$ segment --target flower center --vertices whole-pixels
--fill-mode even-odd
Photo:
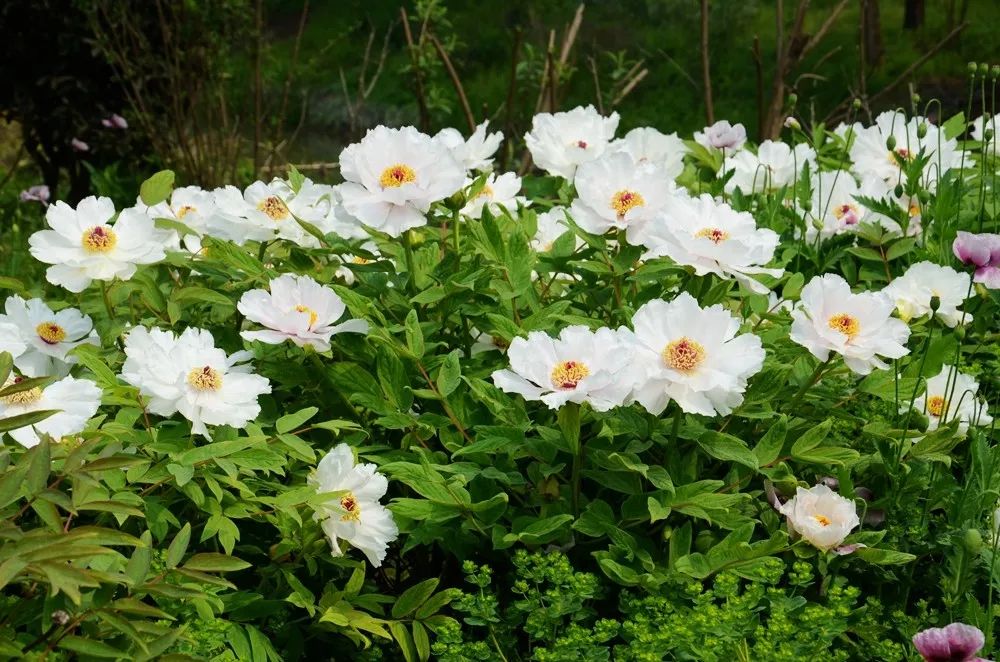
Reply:
[[[915,199],[911,201],[908,207],[908,215],[912,218],[919,216],[921,213],[919,201]]]
[[[310,328],[317,322],[318,316],[316,312],[312,309],[304,305],[297,305],[295,308],[296,311],[302,313],[308,313],[309,317],[309,326]]]
[[[576,388],[579,382],[590,374],[589,368],[581,362],[573,361],[565,361],[556,365],[551,372],[551,380],[554,386],[558,389],[567,390]]]
[[[222,383],[222,377],[219,372],[209,366],[193,369],[188,373],[187,380],[188,384],[198,391],[217,391],[221,389]]]
[[[838,205],[834,210],[834,215],[838,220],[842,220],[846,225],[853,225],[858,223],[858,210],[856,206],[849,204]]]
[[[812,516],[815,521],[822,526],[825,527],[829,526],[831,524],[831,520],[825,516],[817,514]]]
[[[374,262],[364,257],[356,256],[352,260],[353,264],[363,265],[368,264]]]
[[[40,339],[47,344],[54,345],[62,341],[66,338],[66,331],[59,325],[54,322],[43,322],[36,327],[36,332]]]
[[[396,188],[408,183],[416,181],[416,174],[412,168],[404,164],[396,164],[384,169],[380,177],[380,185],[384,188]]]
[[[719,228],[703,228],[696,233],[695,237],[710,239],[713,243],[718,244],[729,238],[729,233]]]
[[[177,211],[176,215],[178,220],[182,220],[187,214],[192,213],[197,213],[197,209],[195,207],[188,205],[184,205]]]
[[[638,192],[627,190],[621,190],[614,194],[611,200],[610,206],[616,213],[619,220],[623,220],[624,217],[631,209],[644,206],[645,202],[643,196]]]
[[[96,226],[85,231],[82,237],[81,244],[86,251],[92,253],[107,253],[114,249],[117,243],[117,237],[114,231],[108,226]]]
[[[904,166],[913,158],[913,154],[907,148],[899,148],[889,153],[888,159],[893,165]]]
[[[587,149],[588,145],[587,141],[581,140],[576,141],[576,146],[581,149]]]
[[[38,386],[28,390],[22,391],[0,398],[3,403],[10,405],[27,405],[38,401],[42,395],[42,390]],[[15,385],[24,381],[26,378],[21,376],[17,376],[5,383],[5,386]]]
[[[668,344],[662,352],[663,361],[669,367],[680,372],[687,373],[692,372],[705,361],[706,355],[704,347],[699,343],[686,337],[683,337]]]
[[[860,324],[856,318],[846,313],[843,313],[829,317],[828,324],[830,328],[847,336],[848,340],[852,340],[860,331]]]
[[[345,522],[352,521],[358,521],[360,518],[361,510],[355,496],[349,492],[341,498],[340,502],[341,506],[346,512],[340,519]]]
[[[932,396],[927,401],[927,407],[928,411],[932,416],[941,417],[946,409],[947,404],[945,398],[941,396]]]
[[[289,217],[290,213],[285,203],[279,198],[275,196],[269,196],[263,200],[257,205],[257,209],[262,212],[274,221],[280,221]]]

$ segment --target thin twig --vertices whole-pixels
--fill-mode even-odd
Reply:
[[[714,124],[714,109],[711,80],[709,53],[709,0],[701,0],[701,56],[704,100],[705,99],[707,125]]]
[[[476,123],[463,87],[460,79],[447,53],[440,42],[435,35],[429,33],[428,36],[444,65],[459,98],[470,132],[474,132],[476,128]]]

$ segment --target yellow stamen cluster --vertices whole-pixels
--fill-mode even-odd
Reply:
[[[269,196],[263,200],[257,205],[257,209],[262,212],[274,221],[280,221],[288,218],[291,214],[286,204],[279,198],[275,196]]]
[[[705,238],[711,240],[713,243],[718,244],[729,238],[729,233],[719,228],[704,228],[695,233],[695,236],[699,238]]]
[[[39,400],[42,395],[42,390],[38,386],[27,390],[22,391],[0,398],[0,402],[14,406],[31,404]],[[26,378],[22,376],[18,376],[8,380],[4,387],[12,386],[23,382]]]
[[[906,148],[900,148],[889,152],[888,159],[893,165],[904,166],[915,156]]]
[[[692,372],[700,366],[706,358],[706,351],[701,344],[687,337],[683,337],[668,344],[662,352],[663,361],[669,367],[680,372],[687,373]]]
[[[59,325],[54,322],[43,322],[36,327],[36,332],[40,339],[47,344],[54,345],[66,339],[66,331]]]
[[[413,183],[416,179],[416,174],[412,168],[404,164],[395,164],[384,169],[380,177],[379,182],[383,189],[388,188],[396,188],[408,183]]]
[[[472,199],[475,199],[481,197],[485,197],[489,199],[493,199],[494,195],[494,190],[488,185],[484,185],[482,188]]]
[[[813,515],[813,519],[819,524],[824,527],[828,526],[832,523],[830,519],[823,515],[817,514],[818,515]]]
[[[830,317],[828,321],[828,326],[832,329],[841,333],[847,336],[849,340],[853,339],[860,331],[860,324],[856,318],[846,313],[842,313]]]
[[[641,207],[645,205],[644,197],[638,192],[627,190],[621,190],[613,195],[610,204],[611,208],[615,211],[619,220],[622,220],[628,211],[637,207]]]
[[[192,213],[196,213],[197,209],[194,207],[189,205],[185,205],[180,208],[176,213],[177,219],[182,220],[187,214]]]
[[[114,231],[108,226],[95,226],[84,232],[81,241],[82,246],[87,252],[94,253],[107,253],[114,249],[117,243],[117,237]]]
[[[188,384],[198,391],[217,391],[221,389],[222,383],[222,377],[219,372],[209,366],[193,369],[188,373],[187,380]]]
[[[590,374],[589,368],[583,363],[576,361],[565,361],[556,365],[551,372],[551,380],[554,387],[562,390],[575,389],[581,380],[582,380]]]
[[[311,328],[317,322],[318,316],[316,312],[312,309],[304,305],[297,305],[294,309],[298,312],[304,313],[308,313],[309,317],[309,327]]]
[[[935,395],[927,399],[927,409],[930,414],[935,417],[941,417],[946,409],[947,407],[947,403],[944,397]]]
[[[341,506],[346,512],[340,519],[345,522],[352,521],[358,522],[360,518],[361,510],[355,496],[349,492],[341,498],[340,502]]]

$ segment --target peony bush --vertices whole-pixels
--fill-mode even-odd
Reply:
[[[431,137],[413,128],[376,127],[339,155],[341,184],[315,183],[291,167],[285,179],[205,190],[160,171],[145,181],[133,206],[118,210],[108,197],[52,203],[28,247],[45,269],[45,284],[10,274],[0,328],[0,588],[0,655],[15,659],[406,660],[972,660],[995,651],[1000,462],[991,414],[998,394],[1000,251],[994,118],[953,117],[941,125],[896,111],[829,129],[790,118],[783,140],[750,144],[743,125],[719,122],[687,138],[643,126],[617,138],[619,117],[585,107],[534,117],[521,174],[495,172],[493,156],[505,137],[482,123],[468,139],[452,128]]]

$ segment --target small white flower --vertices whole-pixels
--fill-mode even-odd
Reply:
[[[212,192],[204,190],[197,186],[187,186],[174,189],[169,200],[150,207],[141,202],[141,198],[137,199],[136,209],[156,219],[164,218],[182,223],[198,234],[185,234],[182,240],[171,230],[170,248],[175,249],[183,245],[186,250],[196,254],[202,250],[200,236],[213,236],[222,239],[232,239],[242,234],[236,228],[242,224],[242,220],[236,216],[226,214],[218,206]]]
[[[970,275],[966,272],[957,272],[952,267],[938,265],[928,261],[921,261],[910,266],[904,274],[891,282],[883,290],[894,302],[901,318],[905,321],[931,314],[931,298],[937,296],[940,303],[936,316],[946,325],[953,328],[963,319],[963,313],[957,309],[965,300],[970,291]],[[971,315],[965,314],[965,323],[971,322]]]
[[[114,205],[109,198],[91,196],[81,201],[75,210],[60,200],[47,208],[46,221],[51,229],[36,232],[29,237],[30,252],[37,260],[51,265],[46,272],[47,281],[75,293],[82,292],[94,280],[108,281],[114,279],[129,280],[134,274],[138,265],[154,263],[165,258],[164,245],[169,243],[170,233],[156,229],[152,218],[136,209],[124,209],[112,225],[112,219],[115,215]]]
[[[515,338],[508,349],[511,370],[496,370],[492,375],[495,385],[505,391],[520,394],[527,400],[540,400],[552,409],[558,409],[568,402],[581,403],[588,402],[596,411],[605,411],[622,404],[632,385],[629,375],[629,351],[622,343],[618,334],[609,328],[602,328],[594,333],[584,326],[570,326],[562,330],[557,339],[538,331],[530,332],[527,338]]]
[[[913,409],[923,413],[928,417],[928,430],[935,430],[943,423],[959,420],[958,434],[964,436],[971,425],[982,426],[989,425],[993,420],[987,411],[987,405],[980,401],[978,396],[979,384],[973,376],[957,371],[954,367],[944,366],[939,374],[926,380],[926,387],[924,392],[914,400]],[[902,407],[900,412],[905,412],[906,408]]]
[[[905,346],[910,334],[908,326],[900,320],[890,317],[895,305],[888,296],[881,292],[852,293],[847,282],[839,275],[828,274],[814,277],[802,290],[800,304],[792,313],[793,322],[790,334],[791,340],[805,347],[819,360],[827,361],[831,351],[842,355],[847,366],[857,374],[869,374],[873,368],[884,369],[888,367],[879,357],[898,359],[910,352]]]
[[[816,153],[808,144],[800,143],[793,148],[783,142],[767,140],[760,144],[756,154],[746,150],[742,150],[726,158],[723,168],[723,173],[734,172],[733,176],[726,183],[725,190],[730,193],[738,189],[747,194],[780,189],[793,183],[808,163],[810,168],[815,170]]]
[[[629,153],[615,152],[581,165],[577,171],[574,182],[579,196],[571,205],[570,214],[578,226],[587,232],[599,235],[613,229],[626,231],[626,240],[634,245],[642,244],[653,228],[660,213],[671,199],[683,195],[664,174],[660,168],[651,163],[636,165]]]
[[[880,114],[872,126],[859,129],[850,149],[850,157],[853,163],[852,168],[863,181],[868,177],[877,177],[894,186],[903,177],[901,168],[923,151],[929,158],[921,177],[921,183],[932,193],[935,189],[938,178],[950,169],[958,167],[961,163],[961,152],[958,148],[956,139],[947,139],[939,128],[923,117],[913,117],[908,120],[902,112],[887,111]],[[919,135],[921,124],[927,129],[923,139]],[[896,142],[891,151],[888,145],[890,137]]]
[[[795,497],[779,507],[780,512],[786,516],[789,528],[821,551],[829,551],[842,543],[852,530],[860,525],[855,502],[836,493],[824,484],[819,484],[807,490],[798,486]]]
[[[622,331],[632,344],[637,375],[632,397],[651,413],[658,415],[664,410],[671,399],[675,400],[683,411],[710,416],[729,413],[742,402],[748,378],[761,370],[765,356],[760,338],[752,334],[738,335],[740,322],[720,305],[702,309],[690,294],[683,293],[670,302],[658,299],[650,301],[639,308],[632,318],[633,332]]]
[[[533,250],[542,253],[551,251],[556,240],[571,230],[567,222],[568,209],[561,206],[554,206],[550,210],[537,214],[536,232],[530,243]],[[584,243],[578,237],[575,244],[579,247]]]
[[[265,214],[258,213],[245,199],[242,191],[234,186],[229,185],[214,189],[211,193],[214,203],[221,214],[212,217],[213,223],[206,233],[216,238],[231,241],[242,246],[248,241],[269,241],[275,237],[274,222]]]
[[[362,140],[345,148],[340,155],[341,174],[346,181],[339,189],[345,211],[366,225],[395,237],[412,228],[427,225],[426,214],[433,203],[448,197],[460,189],[465,178],[465,170],[441,143],[411,127],[396,129],[379,126],[370,130]]]
[[[610,142],[608,152],[627,152],[636,164],[650,164],[659,168],[662,172],[663,176],[672,181],[684,171],[684,156],[688,153],[688,149],[680,138],[674,133],[668,135],[650,127],[639,127],[628,132],[624,137]]]
[[[249,365],[239,365],[251,358],[251,353],[243,351],[229,355],[215,347],[211,333],[205,329],[188,328],[179,337],[170,331],[137,327],[128,332],[125,343],[126,359],[122,368],[122,378],[128,383],[139,388],[140,394],[150,398],[147,407],[150,412],[167,417],[179,412],[191,422],[193,433],[209,437],[207,425],[229,425],[240,429],[258,416],[260,409],[257,397],[272,391],[268,379],[250,372]]]
[[[79,433],[84,429],[88,420],[94,416],[100,404],[102,392],[93,381],[69,377],[65,377],[44,388],[37,387],[0,398],[0,419],[46,410],[58,411],[39,422],[9,431],[9,435],[21,445],[30,448],[40,443],[40,435],[48,435],[57,441],[62,437]],[[4,386],[16,384],[24,378],[10,376]]]
[[[732,125],[727,120],[719,120],[712,125],[706,127],[700,132],[694,132],[693,137],[696,142],[707,148],[723,149],[727,151],[738,151],[744,146],[747,136],[745,127],[739,123]]]
[[[665,256],[682,265],[693,267],[698,275],[713,273],[722,278],[734,278],[753,292],[765,294],[770,290],[750,275],[763,274],[780,277],[785,271],[761,266],[771,261],[779,242],[779,236],[771,229],[757,228],[753,216],[747,212],[736,212],[728,204],[717,202],[708,193],[696,198],[671,197],[661,212],[666,222],[655,225],[648,234],[644,243],[649,249],[642,260]]]
[[[497,351],[504,353],[508,350],[509,344],[501,338],[480,331],[474,327],[470,329],[470,334],[473,340],[473,344],[470,348],[471,355],[474,356],[488,352]]]
[[[335,492],[341,495],[316,508],[314,519],[319,521],[330,543],[333,557],[344,555],[339,540],[344,540],[352,546],[362,551],[374,567],[380,567],[387,553],[388,544],[397,538],[398,530],[391,512],[378,502],[387,490],[388,482],[374,464],[355,464],[351,448],[345,444],[339,444],[324,457],[308,480],[319,494]]]
[[[335,323],[346,313],[346,307],[340,297],[331,289],[306,276],[285,274],[270,281],[270,292],[260,289],[248,291],[242,295],[236,308],[249,320],[265,326],[265,330],[240,332],[243,338],[251,341],[256,340],[270,344],[279,344],[289,339],[299,347],[310,346],[320,352],[329,351],[331,336],[346,332],[367,333],[369,326],[365,320],[350,319],[340,324]]]
[[[619,115],[615,112],[608,117],[602,117],[593,106],[589,105],[564,112],[538,114],[533,117],[531,130],[525,135],[525,141],[535,164],[550,174],[572,180],[579,165],[593,160],[605,153],[619,123]]]
[[[339,256],[341,263],[335,272],[335,276],[342,278],[347,285],[353,285],[356,279],[354,272],[350,266],[355,265],[359,266],[373,263],[373,262],[386,259],[381,253],[377,245],[372,241],[368,241],[361,244],[360,248],[373,255],[375,259],[371,259],[357,255],[346,254]]]
[[[40,298],[26,300],[14,294],[5,301],[5,314],[0,315],[0,324],[9,324],[16,329],[12,338],[23,344],[24,348],[20,353],[11,352],[15,359],[15,365],[25,375],[30,377],[51,376],[64,376],[68,374],[70,365],[76,362],[75,358],[66,356],[73,348],[86,343],[99,346],[100,342],[94,329],[92,319],[75,308],[66,308],[54,313]]]
[[[494,217],[500,215],[505,211],[512,214],[516,213],[519,206],[526,206],[531,203],[522,196],[517,195],[521,188],[521,178],[512,172],[499,175],[492,173],[488,175],[483,186],[474,197],[469,198],[460,213],[467,217],[478,220],[482,217],[483,209],[487,208]],[[465,187],[471,186],[474,180],[466,180]]]
[[[493,163],[493,157],[503,139],[503,132],[488,133],[488,121],[483,121],[475,130],[468,140],[464,139],[460,132],[453,128],[444,128],[433,138],[448,149],[456,161],[468,172],[487,170],[491,168]]]
[[[879,223],[888,230],[898,232],[899,228],[898,224],[887,217],[871,212],[857,200],[859,196],[879,198],[885,193],[884,186],[879,179],[874,185],[868,185],[865,190],[859,189],[852,173],[843,170],[814,173],[812,182],[811,211],[804,213],[807,240],[814,241],[818,234],[821,240],[825,240],[836,235],[857,231],[863,223]],[[817,219],[822,223],[822,229],[818,229],[813,225]]]

